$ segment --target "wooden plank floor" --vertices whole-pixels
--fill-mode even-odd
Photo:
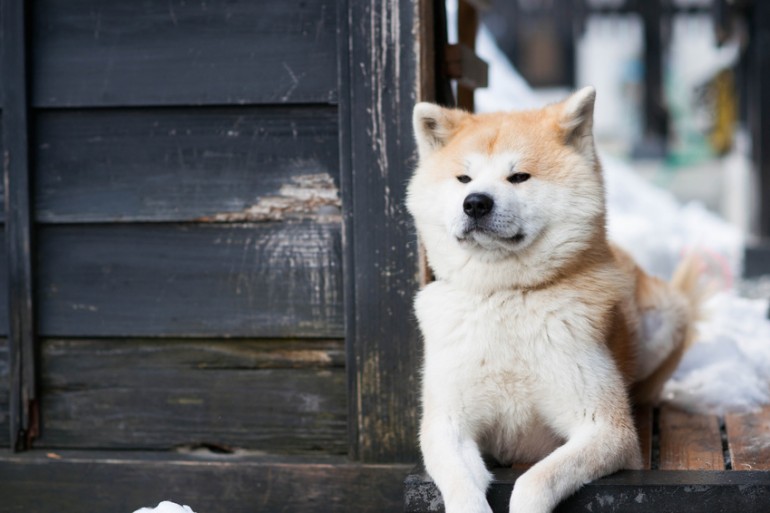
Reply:
[[[665,405],[655,410],[649,407],[637,409],[635,415],[645,469],[641,471],[622,471],[589,484],[558,507],[556,513],[568,513],[588,511],[595,513],[609,512],[704,513],[752,512],[763,513],[770,511],[770,407],[752,413],[730,414],[723,417],[690,413]],[[422,469],[417,469],[406,481],[405,511],[409,513],[443,512],[443,502],[435,486]],[[515,465],[511,468],[493,469],[494,478],[488,497],[495,513],[507,512],[507,505],[515,479],[529,466]]]
[[[732,470],[770,470],[770,405],[759,412],[740,415],[727,415],[725,419],[726,431]]]

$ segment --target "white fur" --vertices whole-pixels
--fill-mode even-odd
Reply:
[[[489,512],[484,495],[490,478],[480,456],[487,452],[503,463],[541,460],[517,482],[512,499],[512,512],[548,512],[563,498],[586,482],[622,467],[639,466],[636,432],[616,429],[611,418],[615,411],[628,412],[623,384],[607,350],[595,341],[599,336],[590,325],[591,309],[574,290],[501,291],[488,295],[469,293],[441,280],[430,284],[417,295],[416,311],[425,340],[425,363],[423,381],[423,418],[420,437],[426,468],[444,495],[447,513]]]

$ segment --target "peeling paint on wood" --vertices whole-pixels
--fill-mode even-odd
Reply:
[[[277,195],[263,197],[255,204],[239,212],[230,212],[215,214],[214,216],[198,218],[199,222],[254,222],[275,221],[310,218],[323,222],[341,222],[341,203],[337,187],[329,174],[324,173],[320,174],[295,176],[291,178],[292,183],[281,186]]]
[[[349,362],[353,448],[364,462],[416,461],[417,457],[417,386],[420,345],[412,312],[412,298],[418,283],[414,278],[419,271],[415,239],[404,205],[406,183],[411,172],[415,147],[411,130],[411,111],[415,101],[415,83],[418,77],[413,28],[416,10],[396,0],[348,2],[347,18],[352,21],[349,34],[343,44],[349,45],[350,105],[340,105],[343,112],[348,109],[352,121],[349,135],[343,134],[343,145],[350,143],[350,160],[342,163],[341,182],[351,188],[342,197],[351,198],[344,216],[344,239],[353,242],[347,257],[348,309],[346,336],[351,342]]]
[[[320,222],[339,222],[339,159],[336,108],[321,106],[302,107],[243,107],[171,110],[137,109],[56,110],[41,112],[37,120],[39,150],[36,165],[35,200],[37,220],[46,223],[208,221],[229,217],[233,220],[267,220],[299,215],[307,220],[316,216]]]

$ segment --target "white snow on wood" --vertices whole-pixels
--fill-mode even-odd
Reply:
[[[137,510],[133,513],[195,513],[189,506],[185,505],[181,505],[168,501],[162,501],[154,508],[145,507]]]

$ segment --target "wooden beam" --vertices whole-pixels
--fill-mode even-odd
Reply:
[[[458,81],[458,85],[470,90],[478,88],[487,87],[488,83],[488,64],[477,56],[474,51],[463,44],[451,44],[445,46],[446,75],[450,78]]]
[[[2,128],[5,195],[6,247],[8,258],[9,338],[9,362],[11,379],[10,400],[10,447],[23,449],[37,433],[35,370],[35,343],[33,305],[31,194],[30,177],[29,139],[31,131],[29,124],[27,50],[27,2],[7,0],[2,3],[2,72],[3,104]]]
[[[458,42],[472,51],[475,51],[475,44],[479,21],[479,15],[476,7],[469,0],[458,0],[458,15],[457,19],[458,27]],[[457,106],[470,112],[474,112],[474,89],[460,83],[457,88]]]
[[[345,118],[341,122],[341,179],[343,206],[344,265],[350,413],[351,453],[364,462],[417,462],[417,407],[420,343],[412,310],[412,301],[418,285],[420,265],[416,239],[404,202],[407,181],[415,164],[415,147],[411,123],[412,111],[419,88],[419,67],[415,26],[418,6],[398,0],[352,0],[347,3],[346,20],[350,20],[350,31],[341,47],[348,54],[347,75],[342,76],[340,107]]]
[[[344,458],[262,457],[214,454],[186,455],[164,453],[31,451],[17,456],[0,451],[0,492],[3,513],[80,513],[131,512],[143,506],[154,506],[164,499],[191,506],[194,511],[205,513],[241,513],[289,511],[293,513],[377,513],[401,511],[403,480],[410,468],[404,465],[365,465],[349,463]]]
[[[767,472],[697,471],[621,471],[610,476],[588,483],[556,508],[555,513],[580,513],[588,511],[595,513],[639,513],[662,512],[691,513],[717,512],[766,513],[770,494],[770,476]],[[417,470],[406,478],[404,513],[444,512],[443,501],[437,487],[424,472]],[[513,484],[524,471],[512,469],[499,469],[493,471],[494,479],[486,496],[494,513],[507,513]]]
[[[767,50],[770,45],[770,2],[764,1],[751,2],[747,17],[749,29],[749,41],[746,58],[746,89],[747,119],[752,139],[752,157],[758,178],[758,235],[764,238],[770,238],[770,54]]]

